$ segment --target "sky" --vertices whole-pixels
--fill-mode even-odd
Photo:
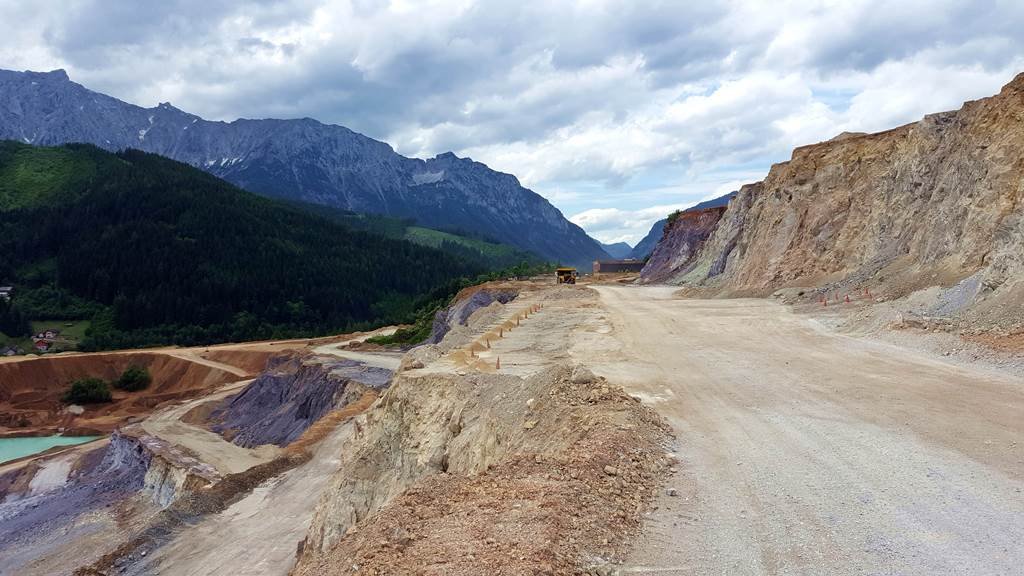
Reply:
[[[164,101],[209,119],[309,117],[344,126],[388,143],[407,156],[428,157],[450,150],[515,175],[600,241],[636,243],[666,213],[762,179],[772,164],[789,158],[793,147],[825,140],[845,131],[878,131],[920,119],[924,114],[958,108],[963,101],[994,94],[1024,68],[1024,2],[935,0],[760,1],[520,0],[515,2],[472,0],[296,0],[235,2],[227,0],[0,0],[0,68],[19,70],[65,69],[76,83],[148,107]]]

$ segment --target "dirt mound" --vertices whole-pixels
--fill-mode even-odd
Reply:
[[[85,428],[108,432],[131,416],[147,413],[160,403],[194,396],[228,382],[238,380],[238,376],[227,371],[168,354],[153,352],[85,354],[22,359],[0,363],[0,433],[37,432],[52,432],[59,428]],[[85,406],[81,415],[65,411],[61,399],[71,381],[85,377],[98,377],[107,380],[116,379],[129,365],[148,368],[153,380],[149,388],[143,391],[130,393],[114,390],[112,403]]]
[[[345,574],[358,564],[362,573],[492,574],[565,573],[572,567],[606,563],[619,553],[672,462],[663,454],[668,432],[660,418],[635,400],[586,371],[557,366],[527,378],[494,374],[400,376],[366,417],[362,432],[322,500],[307,537],[297,574]]]

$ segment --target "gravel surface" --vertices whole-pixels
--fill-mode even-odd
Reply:
[[[1016,377],[954,365],[927,354],[876,341],[838,335],[776,303],[760,300],[672,300],[671,288],[599,287],[611,330],[582,326],[572,346],[574,355],[587,356],[595,371],[653,404],[676,428],[680,463],[623,574],[831,574],[972,575],[1021,574],[1024,555],[1024,384]]]

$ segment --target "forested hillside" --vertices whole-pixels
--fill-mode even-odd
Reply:
[[[41,73],[0,70],[0,138],[41,145],[88,142],[110,151],[135,148],[173,158],[210,173],[250,191],[274,198],[299,201],[326,207],[416,220],[417,225],[434,229],[468,231],[538,255],[548,260],[589,265],[592,260],[608,257],[597,243],[540,195],[522,186],[515,176],[495,171],[483,164],[448,152],[429,159],[409,158],[396,153],[391,146],[338,125],[326,125],[311,119],[242,119],[231,122],[208,121],[165,103],[145,109],[87,89],[71,81],[63,70]]]
[[[5,141],[0,146],[0,284],[14,284],[13,301],[0,307],[2,331],[27,330],[27,319],[93,320],[83,347],[94,349],[166,343],[190,344],[335,332],[380,323],[401,322],[413,318],[416,309],[462,277],[482,273],[481,265],[413,243],[353,229],[333,219],[251,194],[188,165],[132,149],[115,155],[85,144],[40,148]]]

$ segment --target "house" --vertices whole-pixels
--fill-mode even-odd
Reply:
[[[14,356],[19,354],[19,350],[14,346],[10,346],[5,348],[0,348],[0,356],[6,356],[4,357]]]
[[[13,293],[13,286],[0,286],[0,299],[8,302],[11,298]]]
[[[51,346],[51,343],[44,340],[39,340],[34,342],[34,346],[37,351],[41,352],[45,352],[49,350]]]
[[[60,336],[60,331],[55,329],[47,329],[42,333],[44,339],[51,340],[55,339]]]
[[[593,266],[593,271],[595,274],[600,273],[625,273],[640,272],[644,265],[644,261],[635,259],[626,259],[622,260],[606,260],[594,261]]]

